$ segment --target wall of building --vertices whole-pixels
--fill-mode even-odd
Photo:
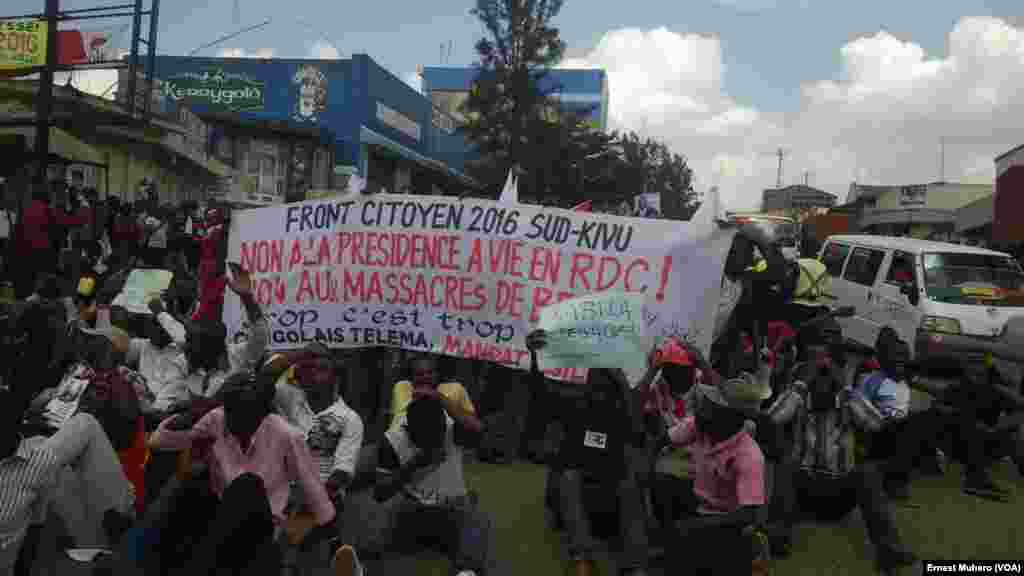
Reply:
[[[560,69],[551,71],[541,80],[540,89],[559,101],[562,110],[576,113],[585,112],[584,116],[594,128],[603,130],[607,128],[608,102],[608,85],[606,73],[602,70],[589,70]],[[432,98],[438,106],[449,109],[454,113],[454,108],[463,102],[468,95],[478,73],[477,68],[467,67],[424,67],[422,76],[424,92]]]
[[[875,208],[882,210],[891,210],[911,208],[924,208],[940,210],[955,210],[993,193],[993,186],[984,184],[933,183],[924,185],[924,193],[923,204],[914,199],[920,200],[920,196],[916,194],[908,194],[902,187],[894,186],[879,194]]]
[[[996,188],[994,206],[994,216],[992,230],[992,242],[999,244],[1013,244],[1024,242],[1024,182],[1024,147],[1019,147],[996,159]]]

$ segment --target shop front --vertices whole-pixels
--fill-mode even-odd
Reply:
[[[349,175],[357,174],[367,181],[369,191],[424,193],[441,191],[457,194],[476,184],[462,173],[466,140],[454,130],[454,123],[438,119],[430,101],[363,54],[344,60],[229,59],[158,56],[154,70],[160,108],[184,106],[218,128],[210,137],[210,145],[216,155],[239,170],[247,192],[255,186],[257,198],[280,197],[285,201],[302,200],[313,192],[345,188]],[[255,138],[250,128],[275,134],[273,138]]]

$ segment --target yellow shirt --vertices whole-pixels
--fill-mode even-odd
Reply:
[[[392,404],[391,411],[392,415],[391,426],[394,426],[397,421],[406,411],[408,406],[412,400],[413,386],[410,381],[399,381],[394,386],[392,396]],[[468,394],[462,384],[457,382],[447,382],[439,385],[438,390],[440,394],[453,401],[471,413],[476,414],[475,407]]]

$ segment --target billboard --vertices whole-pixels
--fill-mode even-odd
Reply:
[[[44,66],[46,62],[47,32],[46,22],[38,19],[31,20],[16,20],[0,21],[0,70],[11,70]]]
[[[266,83],[243,74],[227,72],[222,68],[207,68],[174,75],[163,80],[163,94],[173,102],[230,112],[261,111],[265,108],[265,97]]]
[[[349,61],[273,60],[157,56],[154,76],[162,82],[161,91],[165,100],[174,105],[185,105],[199,114],[214,113],[237,114],[246,119],[285,121],[294,124],[328,127],[338,133],[342,124],[349,123],[350,109],[346,109],[346,84],[349,73]]]
[[[927,185],[918,185],[904,186],[900,187],[899,195],[900,207],[922,207],[926,205],[927,195]]]

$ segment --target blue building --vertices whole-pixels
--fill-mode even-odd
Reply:
[[[293,189],[295,181],[308,188],[339,187],[340,176],[357,173],[366,179],[371,190],[418,193],[459,193],[476,184],[463,173],[466,144],[464,137],[456,132],[454,119],[432,105],[431,101],[363,54],[344,60],[246,59],[157,56],[153,73],[158,104],[162,109],[184,105],[210,124],[210,149],[225,149],[241,173],[269,175],[289,200],[301,199],[306,191]],[[325,143],[329,155],[306,151],[310,137]],[[279,135],[261,142],[253,135],[253,127]]]
[[[608,80],[604,69],[557,69],[550,71],[542,80],[540,89],[558,100],[562,111],[583,116],[593,128],[603,130],[607,129],[608,99]],[[424,92],[437,108],[460,121],[463,119],[459,109],[468,96],[478,75],[478,69],[471,67],[423,67],[420,71]]]

